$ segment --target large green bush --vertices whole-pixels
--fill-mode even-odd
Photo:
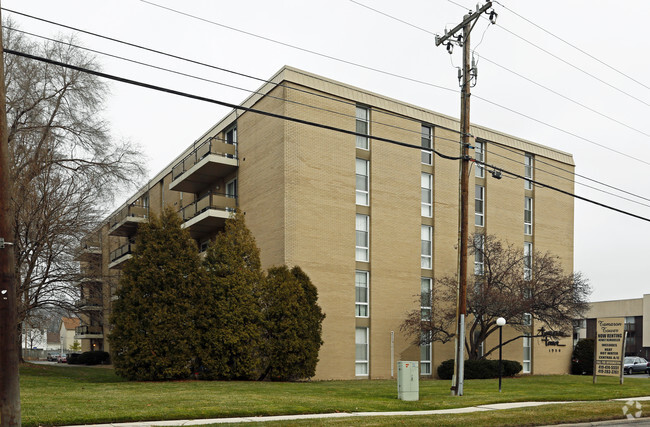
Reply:
[[[580,339],[575,346],[572,357],[571,370],[571,374],[576,375],[593,375],[594,351],[594,339]]]
[[[465,360],[464,367],[464,379],[479,379],[498,378],[499,373],[498,368],[498,360],[484,359],[478,360]],[[510,377],[516,375],[522,370],[522,366],[518,361],[502,360],[502,377]],[[440,379],[451,379],[454,372],[454,360],[450,359],[441,363],[437,370],[438,375]]]
[[[317,291],[307,275],[298,266],[290,270],[285,266],[269,268],[262,294],[264,327],[263,331],[262,357],[263,369],[260,379],[270,378],[272,380],[297,380],[314,376],[320,347],[322,343],[321,334],[323,320],[325,316],[317,302]]]
[[[126,262],[119,283],[118,298],[114,303],[111,321],[114,327],[109,337],[111,348],[111,357],[117,374],[130,380],[160,380],[187,379],[195,370],[195,346],[197,339],[196,318],[208,314],[202,312],[196,288],[205,281],[196,243],[190,236],[188,231],[181,229],[181,218],[171,208],[167,208],[160,217],[152,216],[149,222],[141,224],[136,235],[136,246],[132,258]]]

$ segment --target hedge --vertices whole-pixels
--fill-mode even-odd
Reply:
[[[464,379],[479,379],[498,378],[499,374],[498,368],[499,360],[484,359],[479,360],[465,360],[464,367]],[[522,370],[522,366],[519,362],[510,360],[502,360],[502,377],[510,377],[516,375]],[[450,359],[441,363],[437,370],[438,375],[440,379],[451,379],[454,372],[454,360]]]

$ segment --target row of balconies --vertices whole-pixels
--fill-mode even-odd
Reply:
[[[198,193],[219,179],[235,171],[238,165],[236,145],[213,138],[201,144],[172,168],[172,179],[170,190],[192,193]],[[192,237],[197,238],[207,235],[224,226],[225,221],[236,208],[237,200],[235,196],[210,192],[181,208],[179,212],[183,220],[182,227],[188,229]],[[108,234],[112,236],[131,237],[136,233],[138,226],[149,219],[148,203],[144,197],[121,209],[109,218]],[[109,269],[120,269],[125,261],[131,258],[135,245],[131,241],[110,252],[109,257]],[[77,260],[90,263],[101,262],[101,247],[94,244],[84,243]],[[75,339],[103,339],[103,331],[101,326],[82,325],[75,329]],[[74,304],[78,309],[86,311],[102,311],[101,298],[82,298]],[[79,285],[84,286],[91,279],[82,279]]]
[[[196,193],[212,184],[218,179],[231,173],[237,168],[236,146],[214,138],[208,140],[201,144],[172,168],[172,181],[170,185],[171,190]],[[225,221],[236,208],[237,200],[233,195],[210,192],[198,199],[182,207],[179,212],[183,220],[182,227],[188,229],[192,237],[198,239],[205,235],[213,233],[224,225]],[[109,219],[109,235],[115,236],[130,237],[134,235],[139,224],[147,221],[149,216],[148,207],[138,204],[132,204],[123,208]],[[112,251],[109,256],[109,268],[121,268],[123,262],[130,258],[134,247],[134,243],[128,243]]]
[[[99,339],[103,338],[103,327],[95,325],[83,325],[75,328],[75,339]]]

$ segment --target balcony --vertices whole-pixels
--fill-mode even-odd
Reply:
[[[75,307],[83,311],[97,311],[102,310],[102,302],[100,298],[82,298],[74,303]]]
[[[222,177],[236,170],[238,163],[236,152],[236,145],[227,143],[221,140],[213,138],[206,141],[200,145],[181,161],[172,168],[172,181],[170,185],[170,190],[192,193],[197,193],[214,182],[216,178]]]
[[[75,328],[75,334],[74,339],[99,339],[103,338],[103,326],[97,326],[85,325],[83,326],[79,326]]]
[[[101,247],[95,246],[84,245],[80,250],[76,258],[79,262],[95,262],[99,261],[102,253]]]
[[[219,229],[223,228],[226,219],[228,219],[236,207],[236,198],[222,194],[208,193],[205,196],[181,209],[180,213],[184,222],[182,227],[187,228],[193,238],[199,238],[205,235],[213,234]]]
[[[148,208],[140,205],[131,205],[123,208],[109,219],[109,230],[108,234],[114,236],[121,236],[125,237],[132,236],[137,230],[139,224],[147,221],[148,213]]]
[[[128,243],[111,252],[109,258],[109,269],[121,269],[124,262],[132,257],[132,253],[136,245],[132,243]]]

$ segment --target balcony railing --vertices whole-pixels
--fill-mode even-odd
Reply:
[[[136,205],[131,205],[123,208],[109,219],[109,234],[116,236],[130,236],[134,234],[137,229],[138,224],[146,221],[148,216],[148,209],[146,206]]]
[[[177,191],[191,192],[195,193],[200,191],[208,185],[214,182],[215,179],[226,175],[234,170],[237,166],[237,154],[236,145],[227,143],[216,138],[212,138],[204,142],[191,152],[182,160],[172,168],[172,182],[170,185],[170,189]]]
[[[83,245],[79,251],[77,255],[77,260],[84,262],[91,262],[98,261],[102,253],[101,247],[97,246]]]
[[[95,337],[103,335],[103,327],[95,325],[84,325],[82,326],[75,327],[75,337],[80,336],[94,335]]]
[[[237,202],[236,197],[220,193],[209,193],[192,203],[184,207],[179,211],[184,222],[183,227],[188,228],[192,237],[196,238],[206,234],[211,234],[223,226],[226,220],[236,208]]]
[[[109,268],[122,268],[118,265],[130,258],[133,251],[136,245],[132,243],[128,243],[124,245],[111,252],[109,258]]]
[[[93,310],[101,309],[102,307],[102,302],[100,298],[82,298],[75,302],[74,306],[80,309]]]

